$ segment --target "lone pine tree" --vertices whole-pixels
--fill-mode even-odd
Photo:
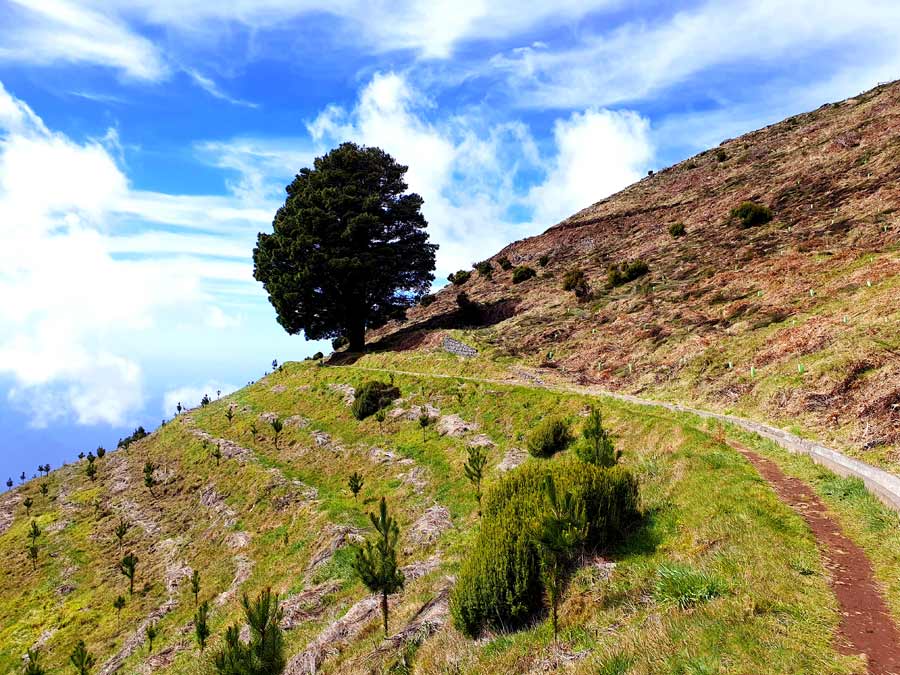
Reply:
[[[385,497],[381,498],[379,514],[370,513],[370,518],[377,534],[374,541],[367,541],[361,548],[357,549],[353,563],[353,567],[363,584],[372,592],[381,594],[381,606],[385,639],[388,635],[388,596],[404,587],[404,573],[398,568],[396,549],[399,533],[399,528],[394,518],[389,517]]]
[[[303,332],[307,339],[346,337],[350,351],[363,351],[365,330],[383,325],[390,319],[399,318],[428,291],[434,276],[436,245],[430,243],[421,209],[424,200],[417,194],[407,192],[406,168],[381,149],[345,143],[316,159],[313,168],[303,168],[286,190],[287,198],[274,217],[272,234],[260,233],[254,253],[254,277],[264,285],[282,327],[291,335]]]

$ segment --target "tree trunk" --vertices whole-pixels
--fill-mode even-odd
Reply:
[[[381,605],[383,617],[384,633],[385,640],[388,638],[388,596],[386,592],[383,592],[382,595]]]
[[[348,346],[348,352],[363,352],[365,348],[365,328],[363,322],[349,326],[347,330]]]

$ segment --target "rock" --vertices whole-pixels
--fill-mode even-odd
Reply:
[[[448,435],[454,437],[458,437],[477,430],[479,426],[475,423],[465,421],[456,414],[453,414],[440,417],[436,424],[436,429],[440,435]]]
[[[328,446],[331,442],[331,437],[328,433],[321,431],[313,431],[312,434],[315,444],[319,447],[324,447]]]
[[[414,467],[407,472],[399,475],[398,478],[404,483],[410,486],[416,494],[421,494],[428,485],[428,481],[426,478],[426,470],[422,467]],[[415,463],[411,460],[404,459],[401,463],[408,461]]]
[[[397,455],[394,453],[377,447],[373,447],[369,450],[368,455],[369,459],[377,463],[393,463],[397,461]]]
[[[288,388],[284,385],[281,384],[271,387],[270,391],[277,394],[284,393],[287,389]]]
[[[468,441],[467,446],[475,448],[485,448],[494,447],[495,443],[485,434],[479,434],[474,437]]]
[[[64,584],[56,589],[57,594],[63,597],[75,591],[76,587],[72,584]]]
[[[522,464],[528,456],[526,452],[519,448],[510,448],[505,454],[503,459],[497,468],[501,471],[508,471],[513,469]]]
[[[412,421],[418,421],[423,414],[427,416],[429,420],[434,420],[440,418],[440,410],[430,404],[426,404],[422,406],[414,405],[407,411],[404,414],[405,419]]]
[[[328,388],[343,395],[343,400],[346,405],[352,405],[355,400],[355,388],[348,384],[336,383],[328,383]]]
[[[280,417],[276,412],[264,412],[259,415],[259,419],[269,424]]]
[[[200,491],[200,504],[210,510],[214,515],[213,522],[219,521],[223,527],[232,527],[236,522],[238,514],[226,504],[223,497],[217,492],[212,484],[209,484]]]
[[[310,420],[307,418],[300,415],[295,415],[287,418],[284,422],[284,427],[289,427],[304,428],[310,424]]]
[[[408,536],[414,547],[409,547],[405,550],[408,554],[415,547],[423,547],[429,545],[438,539],[442,533],[452,527],[452,519],[449,510],[440,504],[435,504],[429,508],[414,522],[409,531]]]
[[[329,580],[288,597],[280,604],[283,614],[281,625],[282,630],[290,630],[305,621],[319,617],[324,611],[324,598],[340,588],[340,583],[335,580]]]
[[[251,538],[248,532],[242,531],[237,531],[229,534],[226,540],[227,546],[232,550],[236,550],[244,548],[250,543]]]
[[[475,357],[479,352],[474,348],[468,345],[448,336],[444,336],[442,343],[442,347],[444,351],[464,357]]]

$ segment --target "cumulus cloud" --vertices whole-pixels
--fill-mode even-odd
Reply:
[[[322,149],[347,139],[381,147],[410,168],[407,177],[410,189],[422,195],[432,237],[438,244],[438,280],[499,249],[511,240],[535,233],[637,179],[653,155],[646,120],[635,113],[592,109],[555,122],[552,145],[542,153],[528,125],[514,121],[485,126],[477,110],[432,122],[428,115],[434,108],[430,100],[412,87],[405,77],[396,73],[379,73],[361,90],[356,106],[350,111],[329,105],[307,126],[313,139]]]
[[[554,223],[639,179],[645,171],[653,156],[648,120],[633,112],[620,112],[605,110],[588,110],[582,113],[574,113],[569,118],[556,121],[553,134],[557,152],[544,182],[530,190],[528,197],[535,210],[534,219],[539,222]]]
[[[239,319],[225,312],[207,287],[208,282],[252,284],[251,268],[247,259],[255,225],[242,219],[255,213],[241,206],[238,199],[196,197],[189,199],[135,192],[103,141],[78,142],[49,130],[28,106],[0,87],[0,373],[12,375],[15,383],[8,395],[13,404],[29,410],[36,425],[66,416],[84,424],[122,424],[144,404],[143,371],[129,346],[136,346],[134,335],[151,336],[182,320],[191,323],[200,315],[211,330],[233,328]],[[154,230],[154,221],[178,221],[189,214],[192,225],[202,218],[207,229],[220,222],[227,227],[216,235],[195,233],[191,228]],[[144,225],[141,234],[121,234],[115,225],[123,215],[140,217]],[[168,203],[171,209],[157,209],[159,203]]]

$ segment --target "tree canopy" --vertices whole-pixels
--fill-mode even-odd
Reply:
[[[308,339],[346,337],[351,351],[363,350],[365,331],[405,315],[405,310],[427,292],[434,277],[436,245],[429,243],[426,221],[420,210],[424,200],[417,194],[408,192],[404,177],[407,169],[380,148],[344,143],[314,161],[314,168],[302,168],[288,188],[285,203],[275,214],[272,234],[260,233],[254,253],[254,277],[263,284],[276,311],[279,322],[290,335],[303,332]]]

